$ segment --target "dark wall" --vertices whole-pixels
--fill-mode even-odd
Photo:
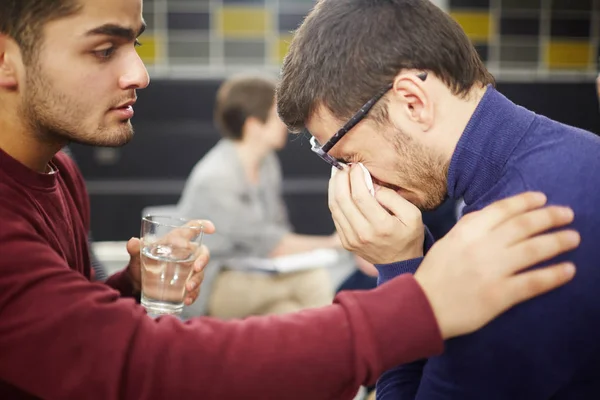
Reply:
[[[92,229],[96,240],[125,240],[138,235],[142,209],[148,205],[175,204],[186,177],[194,165],[219,137],[212,124],[213,100],[220,81],[166,81],[154,80],[148,89],[140,92],[134,120],[136,135],[131,143],[120,149],[100,149],[73,145],[73,151],[87,181],[92,205]],[[285,178],[286,198],[292,222],[300,233],[329,234],[334,228],[326,205],[326,184],[329,174],[329,167],[312,155],[306,138],[293,136],[280,155]],[[498,83],[498,89],[514,101],[536,112],[565,123],[600,133],[600,114],[594,84],[589,83]],[[453,211],[450,204],[438,212],[447,216]],[[441,226],[438,231],[443,232],[449,227]],[[429,220],[437,215],[427,215]]]

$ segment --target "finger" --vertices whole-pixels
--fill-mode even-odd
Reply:
[[[479,211],[461,218],[457,225],[465,224],[469,225],[468,229],[483,232],[488,231],[515,216],[540,207],[544,205],[547,200],[545,194],[538,192],[526,192],[493,203]]]
[[[350,249],[350,243],[357,243],[357,237],[345,215],[344,215],[335,199],[336,189],[336,182],[335,177],[338,175],[336,174],[329,180],[328,195],[328,204],[337,231],[343,244],[345,249]]]
[[[547,231],[553,228],[557,228],[568,224],[572,222],[574,218],[574,213],[569,207],[551,206],[518,215],[499,225],[495,230],[494,234],[501,240],[508,241],[509,245],[515,244],[525,239]]]
[[[210,252],[206,245],[201,245],[198,251],[198,255],[194,263],[194,267],[193,267],[195,272],[202,272],[210,260]]]
[[[498,292],[504,293],[502,308],[503,311],[517,304],[557,288],[567,283],[572,280],[575,274],[575,266],[571,263],[562,263],[556,265],[522,273],[512,277],[503,290]]]
[[[209,220],[203,220],[199,219],[195,220],[192,220],[185,225],[194,228],[198,228],[202,229],[204,233],[208,234],[212,234],[215,233],[216,229],[213,223]]]
[[[359,164],[354,164],[350,169],[350,193],[354,204],[368,222],[376,226],[378,226],[386,221],[391,219],[389,215],[379,204],[375,197],[370,192],[365,182],[364,173]]]
[[[202,270],[201,272],[197,272],[192,275],[186,284],[186,289],[188,293],[193,291],[199,288],[204,278],[204,273]]]
[[[410,226],[421,223],[422,219],[422,214],[418,208],[394,191],[388,188],[382,187],[376,192],[376,198],[379,203],[380,204],[387,209],[405,225]]]
[[[200,292],[200,289],[198,288],[193,291],[189,293],[187,293],[184,302],[184,304],[188,306],[194,303],[198,297]]]
[[[210,234],[215,232],[215,228],[213,222],[206,220],[192,220],[177,228],[171,231],[166,237],[172,238],[177,237],[182,238],[186,240],[195,240],[199,237],[204,233]]]
[[[216,231],[213,223],[208,220],[192,220],[179,227],[175,228],[156,241],[157,244],[167,245],[173,247],[194,251],[200,241],[201,242],[203,233],[213,234]]]
[[[336,231],[341,242],[343,247],[346,248],[347,244],[347,240],[345,235],[344,228],[339,225],[335,218],[333,220]]]
[[[509,248],[508,253],[506,268],[505,270],[512,274],[526,268],[551,259],[561,254],[574,249],[579,245],[581,239],[578,232],[571,230],[565,230],[541,235],[525,240],[520,243]]]
[[[366,234],[370,228],[370,225],[366,219],[354,203],[351,193],[350,186],[350,177],[348,171],[340,171],[332,178],[334,183],[333,201],[339,210],[347,220],[350,228],[358,238]]]
[[[127,242],[126,247],[126,249],[128,253],[131,257],[139,257],[140,255],[141,246],[141,242],[139,238],[132,238]]]

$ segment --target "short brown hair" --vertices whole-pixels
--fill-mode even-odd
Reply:
[[[215,122],[221,133],[224,137],[236,140],[242,140],[244,124],[248,118],[253,117],[258,119],[263,122],[266,122],[269,116],[269,112],[274,105],[275,89],[275,82],[266,78],[255,76],[239,76],[226,80],[221,86],[217,94],[215,113]]]
[[[0,33],[8,36],[15,40],[20,47],[25,62],[31,61],[34,57],[38,45],[42,42],[43,36],[43,28],[49,22],[75,14],[81,10],[82,6],[77,0],[0,0]]]
[[[493,76],[488,72],[472,44],[458,23],[429,0],[320,0],[296,32],[282,69],[282,78],[277,90],[278,111],[281,118],[292,131],[300,131],[318,106],[325,106],[337,118],[346,119],[359,110],[362,105],[393,80],[402,69],[416,69],[430,71],[438,77],[457,95],[466,95],[475,83],[495,84]]]

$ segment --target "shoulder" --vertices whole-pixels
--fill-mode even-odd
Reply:
[[[509,161],[509,165],[527,171],[527,175],[562,174],[568,175],[579,172],[593,166],[600,167],[600,136],[590,132],[552,120],[542,116],[537,116],[528,132],[517,146]]]
[[[507,166],[507,170],[517,174],[527,190],[541,190],[549,197],[549,201],[565,204],[575,204],[593,202],[589,203],[589,207],[596,205],[600,202],[600,189],[598,182],[597,174],[600,169],[600,137],[590,132],[557,122],[544,117],[538,117],[535,126],[519,145]]]
[[[240,170],[239,161],[233,145],[227,141],[222,140],[204,155],[193,168],[188,178],[188,184],[207,186],[220,186],[234,184],[240,179]]]
[[[17,234],[17,232],[30,231],[35,231],[38,226],[42,223],[39,210],[35,203],[27,193],[5,182],[0,179],[0,217],[2,228],[0,231],[0,238],[6,235]]]
[[[265,159],[264,168],[271,181],[275,181],[272,183],[276,183],[282,179],[282,169],[279,157],[278,157],[276,152],[271,152]]]

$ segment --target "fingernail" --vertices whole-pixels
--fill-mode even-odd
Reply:
[[[546,201],[546,196],[544,193],[540,192],[535,192],[532,194],[533,200],[537,203],[545,203]]]
[[[569,263],[570,264],[566,264],[563,269],[564,270],[564,274],[566,278],[572,278],[574,275],[576,270],[574,265]]]
[[[581,241],[581,237],[579,233],[575,231],[568,231],[567,234],[567,239],[570,243],[574,245],[579,243]]]
[[[195,282],[190,282],[188,285],[188,290],[190,290],[190,291],[194,289],[195,287]]]
[[[574,218],[574,214],[573,210],[567,207],[564,207],[561,212],[565,219],[570,219]]]
[[[203,256],[200,260],[200,257],[196,262],[194,266],[195,272],[201,272],[206,266],[207,261]]]

